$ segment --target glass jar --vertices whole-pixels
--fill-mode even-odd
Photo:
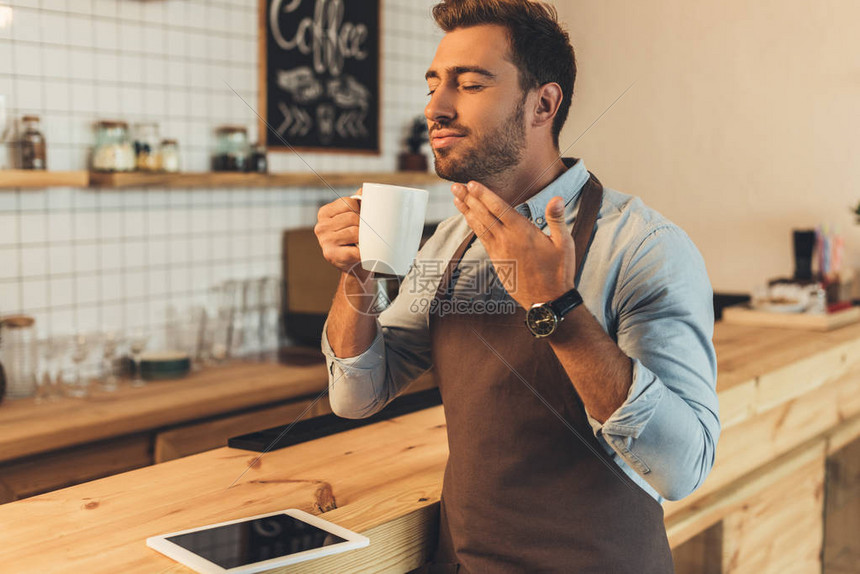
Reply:
[[[241,172],[245,170],[250,150],[246,128],[241,126],[224,126],[216,130],[216,148],[212,163],[212,171],[222,171]]]
[[[158,153],[160,142],[158,125],[154,123],[139,123],[135,125],[135,136],[134,147],[136,159],[136,167],[138,171],[153,172],[159,169]]]
[[[6,395],[10,398],[22,398],[34,395],[36,390],[37,356],[37,350],[33,317],[19,315],[4,318],[0,323],[3,344],[0,348],[0,361],[3,365],[7,384]]]
[[[172,173],[179,172],[180,168],[179,151],[177,141],[173,139],[166,139],[161,142],[160,153],[160,169],[165,172]]]
[[[28,115],[22,118],[23,131],[20,141],[21,163],[21,168],[28,170],[46,170],[46,144],[44,136],[40,131],[40,117]]]
[[[264,174],[268,173],[268,164],[266,151],[266,147],[258,143],[252,147],[246,171]]]
[[[120,121],[101,121],[96,124],[96,144],[93,152],[92,167],[93,171],[110,172],[126,172],[135,170],[136,160],[134,150],[129,137],[127,123]]]

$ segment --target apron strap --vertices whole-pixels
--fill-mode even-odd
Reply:
[[[589,178],[583,186],[580,196],[580,207],[571,233],[575,242],[576,271],[574,284],[578,285],[587,250],[593,237],[593,232],[602,202],[603,196],[603,186],[597,178],[589,172]],[[475,231],[471,231],[465,238],[451,257],[440,282],[437,288],[436,296],[441,298],[447,297],[453,274],[464,254],[476,237]]]
[[[574,284],[578,286],[580,277],[586,254],[593,236],[593,231],[603,199],[603,186],[595,176],[589,172],[589,179],[584,185],[582,190],[579,210],[573,228],[572,233],[575,243],[576,271]]]

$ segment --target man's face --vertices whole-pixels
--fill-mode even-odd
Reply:
[[[509,43],[505,28],[493,25],[482,25],[468,28],[460,28],[448,33],[441,41],[427,74],[430,101],[425,109],[431,144],[436,160],[436,172],[442,178],[457,182],[476,180],[482,182],[517,166],[522,159],[526,145],[524,112],[525,98],[519,83],[517,67],[508,59]]]

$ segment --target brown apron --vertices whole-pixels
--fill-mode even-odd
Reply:
[[[595,438],[576,390],[546,340],[533,338],[524,324],[525,311],[517,305],[515,314],[430,314],[430,326],[434,371],[443,399],[450,451],[445,471],[441,500],[439,543],[428,572],[491,573],[555,572],[590,573],[671,573],[673,566],[660,505],[625,474],[606,453]],[[577,284],[603,195],[603,187],[593,174],[582,189],[580,208],[572,233],[576,242]],[[436,298],[450,298],[451,276],[474,237],[473,232],[454,253],[437,291]]]

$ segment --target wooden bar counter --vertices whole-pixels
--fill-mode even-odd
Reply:
[[[141,388],[132,388],[125,384],[117,391],[110,393],[94,390],[91,397],[83,400],[63,398],[56,402],[36,405],[33,399],[11,400],[0,405],[0,462],[100,440],[161,428],[192,420],[259,407],[322,392],[326,387],[326,368],[321,362],[300,366],[285,366],[263,363],[235,362],[228,365],[208,368],[182,379],[152,382]]]
[[[283,572],[406,572],[422,564],[433,549],[442,477],[447,453],[443,408],[436,407],[258,456],[254,453],[222,447],[0,506],[0,563],[5,572],[189,572],[186,568],[144,546],[147,536],[292,507],[315,513],[371,537],[369,548],[287,568]],[[846,327],[826,334],[717,324],[714,338],[719,362],[719,391],[723,428],[715,468],[702,488],[683,501],[665,503],[666,524],[679,572],[784,572],[855,571],[858,550],[850,535],[857,532],[856,516],[860,516],[857,485],[829,478],[826,469],[834,464],[853,464],[843,455],[855,452],[860,429],[860,326]],[[824,515],[826,489],[831,500],[830,488],[839,501],[832,514],[839,528],[828,527],[831,514]]]

